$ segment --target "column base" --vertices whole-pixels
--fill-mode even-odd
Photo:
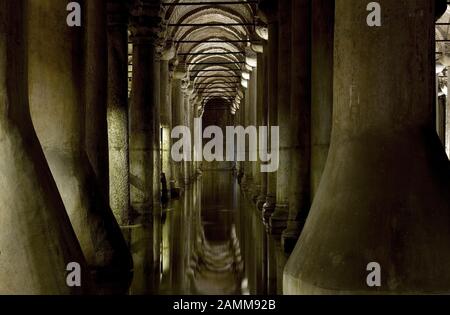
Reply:
[[[283,248],[285,253],[290,254],[293,250],[294,249],[300,235],[301,231],[299,224],[295,221],[289,221],[288,224],[287,228],[282,232],[282,237],[281,239]]]
[[[266,196],[264,195],[259,195],[256,199],[256,206],[259,211],[263,211],[263,207],[265,202],[266,202]]]
[[[269,223],[271,215],[274,213],[275,209],[275,197],[271,196],[267,196],[266,199],[266,201],[263,206],[262,210],[263,218],[263,222],[266,228],[266,231],[268,231]]]
[[[274,235],[272,234],[281,235],[284,230],[286,229],[287,225],[287,221],[289,212],[287,204],[276,204],[275,210],[271,216],[269,222],[269,234]]]
[[[176,199],[180,198],[181,194],[182,196],[182,192],[181,188],[177,187],[173,187],[175,188],[171,188],[170,194],[172,199]]]
[[[256,204],[260,195],[261,187],[261,185],[255,184],[254,184],[251,196],[251,200]]]

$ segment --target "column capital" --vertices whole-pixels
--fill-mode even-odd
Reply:
[[[134,43],[149,42],[149,41],[157,45],[161,45],[160,37],[160,33],[162,30],[162,26],[161,7],[159,1],[151,1],[149,0],[145,1],[141,0],[136,2],[131,6],[130,13],[130,23],[131,39]]]
[[[245,59],[246,65],[247,65],[252,68],[248,70],[251,71],[255,68],[257,67],[257,54],[253,49],[253,47],[249,46],[251,47],[246,47],[245,52]]]
[[[258,36],[259,37],[264,40],[268,40],[269,38],[269,34],[267,25],[263,24],[260,24],[255,27],[255,31]]]
[[[167,61],[171,60],[175,57],[176,51],[174,46],[171,41],[167,41],[164,46],[161,53],[161,60]]]
[[[124,0],[108,0],[107,3],[107,23],[108,27],[125,26],[128,24],[128,9],[129,9],[126,1]]]
[[[194,91],[194,89],[195,88],[191,87],[191,82],[188,80],[183,80],[182,83],[182,90],[186,97],[188,97],[190,99]]]
[[[271,24],[277,21],[278,19],[278,0],[260,0],[259,4],[258,5],[258,15],[261,19],[261,20],[267,24]]]
[[[181,79],[181,80],[185,79],[189,82],[189,78],[187,78],[186,66],[182,62],[181,64],[177,61],[173,63],[174,78],[177,79]]]

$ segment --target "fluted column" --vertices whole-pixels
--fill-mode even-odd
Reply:
[[[450,293],[449,247],[450,243],[450,194],[450,165],[433,125],[433,113],[435,62],[434,45],[435,32],[434,19],[434,1],[423,0],[405,1],[380,1],[383,10],[390,13],[383,16],[383,27],[372,28],[361,22],[361,16],[366,14],[366,4],[360,1],[336,0],[336,11],[333,128],[329,154],[322,178],[308,218],[299,240],[286,266],[284,278],[284,294],[350,293],[363,294],[378,293],[395,294]],[[366,284],[367,266],[371,262],[377,262],[381,268],[381,287],[371,287]],[[364,45],[359,42],[365,37]]]
[[[109,151],[109,169],[110,183],[109,187],[110,203],[113,212],[119,223],[124,225],[128,223],[130,213],[129,160],[129,140],[127,79],[128,63],[127,35],[128,17],[126,3],[124,0],[108,0],[108,26],[107,30],[108,50],[108,92],[107,109],[108,129]]]
[[[283,248],[286,253],[291,253],[296,243],[310,208],[310,120],[311,102],[310,91],[311,87],[310,80],[310,63],[311,59],[310,30],[310,14],[311,10],[310,6],[311,0],[298,0],[292,2],[291,12],[293,17],[291,34],[292,38],[292,56],[296,56],[291,59],[291,80],[290,109],[291,149],[290,156],[291,160],[290,167],[289,190],[289,211],[287,227],[282,234],[282,240]]]
[[[60,1],[50,0],[44,3],[39,1],[28,1],[28,25],[29,39],[28,52],[30,104],[32,119],[43,149],[84,254],[102,292],[107,293],[123,293],[129,285],[132,263],[129,251],[100,183],[87,155],[85,146],[86,132],[86,106],[83,96],[88,88],[83,84],[84,70],[86,66],[96,67],[89,59],[85,63],[82,57],[87,49],[88,54],[93,49],[91,57],[96,56],[95,45],[83,45],[96,39],[92,32],[95,16],[99,12],[97,7],[99,3],[87,5],[87,28],[70,28],[60,21],[66,20],[66,13],[60,8]],[[101,78],[97,77],[94,83],[101,85]],[[42,16],[47,16],[46,23],[42,25]],[[83,43],[83,35],[90,39]],[[102,134],[106,137],[106,131],[98,131]],[[106,14],[103,7],[101,14]]]
[[[0,263],[0,294],[76,294],[89,293],[91,283],[87,265],[68,217],[65,208],[34,130],[29,112],[27,78],[26,41],[24,29],[27,18],[24,14],[24,1],[0,1],[0,149],[2,156],[0,164],[0,173],[2,192],[0,196],[0,221],[2,225],[0,231],[1,258]],[[82,272],[81,287],[67,287],[66,282],[66,267],[69,262],[79,262]]]

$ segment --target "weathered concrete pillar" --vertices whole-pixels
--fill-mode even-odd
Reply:
[[[107,109],[109,152],[109,171],[110,183],[109,187],[110,203],[113,213],[120,224],[124,225],[128,224],[130,212],[129,161],[129,136],[128,113],[127,72],[128,71],[127,40],[127,35],[128,17],[126,3],[124,0],[108,0],[108,25],[107,29],[108,51],[108,88]]]
[[[0,147],[2,154],[0,165],[0,185],[2,192],[0,196],[0,221],[2,225],[0,232],[1,257],[0,262],[0,294],[76,294],[89,293],[91,288],[89,272],[79,244],[68,217],[33,127],[29,110],[27,84],[26,39],[24,29],[26,19],[23,0],[16,1],[1,1],[0,6]],[[80,263],[82,272],[81,287],[67,287],[66,282],[66,266],[71,262]]]
[[[293,17],[292,20],[292,56],[296,56],[291,61],[291,81],[290,108],[291,150],[290,154],[291,161],[289,167],[290,173],[288,194],[289,192],[289,213],[287,227],[282,234],[282,240],[283,248],[286,253],[291,253],[297,241],[309,211],[310,205],[310,134],[311,107],[310,103],[311,99],[310,68],[311,57],[310,34],[310,14],[311,10],[310,6],[311,0],[298,0],[292,2],[291,12]]]
[[[333,56],[335,5],[335,1],[323,0],[314,0],[311,5],[312,9],[311,28],[312,40],[311,67],[311,160],[311,202],[315,195],[321,178],[328,154],[331,133],[333,100]]]
[[[449,251],[450,235],[448,224],[450,217],[450,166],[433,125],[433,112],[435,60],[434,47],[434,3],[427,0],[403,1],[379,1],[384,12],[390,13],[383,15],[383,27],[371,28],[360,18],[367,15],[366,4],[359,1],[336,0],[335,72],[333,130],[329,155],[323,176],[306,223],[298,243],[287,264],[284,277],[284,292],[289,294],[304,293],[450,293]],[[381,268],[381,287],[369,287],[366,281],[369,262],[377,262]],[[413,74],[416,80],[409,80]]]
[[[95,275],[97,283],[103,293],[115,293],[124,292],[129,284],[132,265],[131,257],[124,239],[99,182],[85,150],[86,128],[85,105],[83,97],[86,88],[83,84],[83,70],[86,65],[94,65],[84,58],[83,32],[86,28],[71,28],[61,21],[66,21],[66,12],[61,9],[59,1],[53,0],[48,2],[34,1],[28,2],[29,62],[29,84],[31,116],[43,149],[84,254],[91,270]],[[92,21],[93,7],[88,4],[86,14],[90,22],[84,21],[89,26]],[[46,23],[42,23],[42,16],[46,16]],[[89,57],[95,59],[94,54]]]

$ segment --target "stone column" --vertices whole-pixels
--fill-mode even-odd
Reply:
[[[159,91],[159,84],[154,76],[160,70],[156,50],[160,20],[158,16],[159,6],[144,6],[143,4],[134,6],[131,13],[131,40],[133,44],[133,69],[132,88],[130,108],[130,159],[131,205],[135,213],[141,215],[151,215],[154,201],[154,175],[160,176],[154,164],[154,143],[156,138],[155,131],[155,125],[158,120],[155,116]]]
[[[267,81],[266,70],[267,66],[266,59],[266,54],[265,50],[263,53],[258,53],[257,58],[258,68],[257,91],[257,107],[256,116],[257,126],[267,126]],[[261,211],[266,198],[267,186],[267,173],[263,173],[260,169],[261,165],[259,157],[261,156],[261,148],[258,142],[258,157],[257,170],[259,177],[259,185],[258,194],[256,202],[257,209]],[[264,49],[268,46],[267,45],[264,45]]]
[[[108,46],[107,43],[107,0],[86,1],[86,30],[84,38],[85,54],[84,92],[85,100],[85,146],[87,155],[96,174],[98,179],[99,187],[103,193],[105,199],[109,201],[109,163],[108,140],[107,105]]]
[[[268,281],[267,276],[268,271],[267,250],[268,245],[267,240],[267,235],[263,221],[263,214],[262,209],[266,198],[267,188],[267,173],[260,171],[261,164],[258,158],[257,169],[257,173],[259,177],[259,184],[258,195],[256,201],[256,208],[260,213],[256,214],[259,220],[257,222],[260,239],[260,261],[258,262],[261,266],[260,276],[258,290],[258,294],[267,294],[267,285]],[[265,42],[261,51],[257,55],[258,74],[257,81],[257,103],[256,116],[257,126],[267,126],[267,74],[266,76],[267,70],[267,45]],[[257,155],[261,156],[261,152],[259,151]],[[261,150],[260,144],[257,150]]]
[[[290,106],[291,152],[289,187],[288,191],[289,195],[289,213],[287,227],[283,232],[282,237],[283,248],[286,253],[290,254],[294,247],[300,234],[301,229],[306,219],[310,206],[310,141],[311,107],[310,103],[311,99],[310,68],[311,57],[310,32],[310,0],[298,0],[292,2],[291,12],[293,17],[292,22],[292,56],[296,56],[291,61],[291,102]]]
[[[186,81],[182,86],[183,96],[183,123],[181,123],[191,131],[191,111],[190,100],[193,90],[190,86],[190,82]],[[190,183],[191,179],[191,165],[192,161],[183,161],[184,179],[184,185],[186,186]],[[192,150],[189,154],[192,158]],[[192,130],[191,132],[191,141],[192,139]]]
[[[169,72],[169,60],[173,59],[175,54],[175,48],[171,47],[163,51],[161,58],[160,81],[161,92],[160,97],[162,140],[162,146],[161,150],[162,154],[162,174],[163,174],[161,191],[162,193],[162,200],[167,201],[169,191],[168,190],[169,187],[168,182],[172,178],[171,171],[171,157],[170,153],[171,147],[171,139],[170,135],[172,128],[172,107],[170,102],[171,94],[171,82]]]
[[[446,137],[445,146],[447,155],[450,159],[450,66],[448,66],[447,69],[447,88],[446,105],[445,116],[446,114],[445,125],[445,139]]]
[[[201,100],[200,96],[197,96],[194,103],[192,108],[193,112],[193,118],[201,119]],[[201,169],[200,165],[201,161],[195,161],[194,159],[193,163],[194,171],[194,175],[196,178],[201,175]],[[194,130],[194,126],[192,131],[193,141],[193,145],[194,143],[194,139],[195,135]],[[195,151],[193,154],[193,158],[195,158]]]
[[[113,213],[120,224],[124,225],[128,224],[130,212],[129,161],[129,142],[127,77],[128,65],[127,44],[128,38],[127,34],[128,18],[126,2],[122,0],[108,0],[108,26],[107,30],[108,50],[108,89],[107,110],[109,149],[109,171],[110,183],[109,187],[110,203]]]
[[[173,112],[174,110],[174,100],[173,96],[174,92],[174,86],[175,62],[177,62],[176,57],[169,62],[169,87],[168,85],[169,90],[168,103],[167,105],[170,106],[170,118],[171,126],[168,135],[170,139],[170,149],[172,148],[174,141],[171,137],[171,132],[175,125],[173,120],[174,116]],[[176,197],[174,193],[175,193],[176,189],[175,163],[171,156],[171,152],[169,149],[170,176],[167,180],[168,180],[169,194],[171,198]]]
[[[278,94],[278,1],[270,0],[264,0],[259,3],[260,16],[267,25],[268,31],[267,56],[267,96],[268,102],[267,107],[267,124],[270,131],[270,126],[274,126],[278,125],[277,118]],[[267,240],[267,294],[277,294],[277,262],[276,256],[277,252],[274,238],[268,235]],[[267,173],[267,186],[266,201],[263,206],[263,210],[262,214],[264,223],[266,227],[266,231],[270,234],[269,220],[275,209],[277,178],[277,172]],[[268,148],[270,149],[270,140]]]
[[[184,104],[184,98],[182,90],[183,85],[182,81],[185,76],[185,73],[180,71],[175,71],[173,75],[172,90],[172,121],[173,127],[184,125],[184,112],[183,108]],[[174,170],[173,175],[173,187],[171,187],[171,193],[172,197],[178,197],[181,189],[184,183],[183,166],[183,162],[178,162],[172,161]]]
[[[84,96],[87,87],[83,83],[85,66],[93,63],[84,63],[84,55],[83,30],[90,31],[94,13],[90,12],[95,7],[87,6],[87,28],[75,27],[71,28],[60,22],[66,20],[67,11],[61,10],[61,1],[51,0],[46,2],[32,1],[28,2],[29,62],[29,84],[31,114],[35,128],[52,172],[84,254],[91,270],[94,273],[101,292],[108,293],[122,293],[126,291],[130,280],[132,264],[131,256],[116,220],[87,155],[85,147],[86,132],[85,128],[86,122]],[[42,25],[42,16],[46,16],[46,23]]]
[[[0,185],[2,192],[0,196],[0,221],[2,225],[0,232],[1,259],[0,264],[0,293],[5,294],[75,294],[92,293],[91,281],[87,265],[54,180],[34,130],[29,112],[27,78],[26,41],[24,29],[26,19],[23,0],[16,1],[1,1],[0,6],[0,148],[2,156],[0,164]],[[69,262],[78,262],[81,267],[81,287],[67,287],[66,282],[66,267]]]
[[[248,141],[246,141],[245,146],[245,161],[243,161],[243,187],[246,194],[250,200],[253,182],[252,171],[252,166],[251,168],[252,163],[249,159],[250,153],[250,146]],[[246,128],[251,125],[251,95],[250,90],[251,82],[250,84],[251,78],[251,72],[250,74],[250,78],[247,82],[247,87],[244,91],[244,97],[243,99],[244,103],[242,107],[243,121],[243,127]]]
[[[277,106],[277,124],[279,128],[279,167],[276,173],[276,203],[275,210],[269,219],[268,229],[275,241],[275,246],[277,263],[277,293],[281,295],[283,269],[286,261],[286,257],[281,245],[281,233],[286,227],[289,210],[289,182],[291,170],[291,163],[290,159],[291,149],[291,128],[290,123],[291,115],[290,100],[291,86],[290,82],[291,64],[291,17],[290,13],[291,7],[291,0],[279,0],[278,5],[278,75],[277,86],[278,88],[276,108]]]
[[[153,123],[153,145],[152,143],[153,151],[153,196],[154,210],[161,212],[161,207],[160,203],[161,199],[161,175],[162,169],[161,158],[161,120],[160,97],[160,78],[161,60],[162,44],[160,39],[157,42],[154,68],[153,71],[153,80],[152,84],[155,91],[154,97],[153,118],[152,125]]]
[[[333,100],[333,56],[335,5],[335,1],[321,0],[314,0],[311,5],[312,7],[311,32],[312,36],[311,71],[311,167],[310,175],[311,179],[311,202],[315,195],[321,178],[328,154],[331,133]]]
[[[192,160],[190,164],[190,175],[191,183],[194,183],[196,179],[195,165],[194,156],[194,146],[193,148],[194,140],[194,125],[195,111],[197,100],[197,95],[193,93],[194,89],[192,87],[192,93],[189,99],[189,127],[191,135],[191,140],[192,148],[191,152]]]
[[[144,230],[143,241],[150,247],[145,258],[144,274],[146,278],[145,285],[140,290],[147,293],[155,292],[156,288],[159,256],[154,255],[159,245],[159,222],[154,220],[160,218],[159,198],[160,200],[159,185],[160,181],[159,150],[159,98],[160,90],[159,79],[160,69],[158,49],[161,18],[159,16],[160,7],[158,1],[144,1],[135,4],[131,10],[131,40],[133,44],[133,71],[131,101],[129,113],[130,117],[130,179],[131,205],[135,215],[139,216],[135,223],[141,223]]]
[[[450,194],[450,165],[433,125],[433,111],[435,63],[434,44],[434,2],[426,0],[404,1],[379,1],[385,13],[382,27],[372,28],[360,20],[367,14],[366,4],[360,1],[336,0],[335,68],[333,128],[330,150],[323,176],[302,234],[286,266],[284,278],[284,293],[291,294],[347,293],[360,294],[377,293],[389,294],[450,293],[449,251],[450,241]],[[369,273],[366,269],[370,262],[377,262],[381,268],[381,287],[369,287],[365,281]]]
[[[267,51],[268,57],[267,62],[268,66],[267,70],[268,84],[268,128],[278,125],[277,121],[278,87],[278,17],[277,13],[278,9],[278,2],[271,0],[265,0],[260,2],[260,9],[266,19],[268,30],[268,38]],[[275,209],[277,173],[275,172],[267,173],[267,190],[266,201],[263,206],[264,223],[268,226],[270,217]],[[269,150],[270,148],[270,140],[269,143]]]
[[[286,226],[289,203],[289,180],[291,169],[290,152],[291,154],[291,128],[290,124],[291,114],[290,102],[291,84],[290,80],[291,66],[291,17],[290,13],[291,7],[291,0],[279,0],[278,21],[278,76],[277,111],[277,124],[280,128],[279,137],[279,167],[277,171],[276,202],[276,208],[270,219],[270,229],[272,234],[280,235]]]
[[[256,119],[257,103],[257,84],[258,72],[257,67],[254,67],[250,77],[249,86],[249,106],[250,104],[249,113],[249,126],[253,126],[257,129],[258,127]],[[257,150],[256,146],[256,151],[257,161],[250,161],[250,169],[252,181],[250,192],[251,192],[250,196],[252,201],[256,203],[256,199],[259,194],[260,184],[260,179],[259,175],[261,171],[257,162],[259,159]],[[258,128],[257,133],[259,133]],[[253,150],[252,148],[249,150]]]

